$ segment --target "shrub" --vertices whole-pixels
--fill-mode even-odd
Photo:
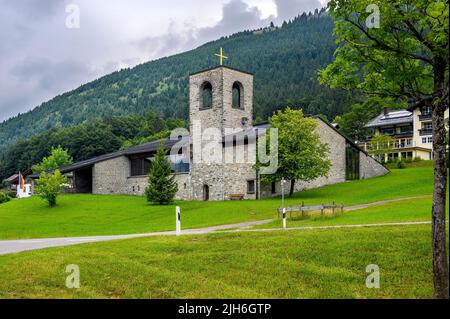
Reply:
[[[41,173],[40,177],[36,181],[37,186],[35,192],[38,195],[43,199],[48,201],[50,207],[54,207],[56,204],[56,198],[64,188],[67,183],[67,177],[61,174],[59,170],[55,170],[52,174]]]
[[[398,161],[397,164],[397,168],[400,169],[404,169],[406,166],[404,162],[402,161]]]
[[[419,162],[422,161],[421,157],[414,157],[413,161],[415,162]]]
[[[0,191],[0,204],[8,202],[11,199],[9,195],[2,191],[1,193]]]

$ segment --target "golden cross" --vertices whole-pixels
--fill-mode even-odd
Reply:
[[[216,54],[214,55],[220,57],[220,65],[223,65],[223,59],[228,59],[228,57],[223,55],[223,50],[224,49],[220,48],[220,54]]]

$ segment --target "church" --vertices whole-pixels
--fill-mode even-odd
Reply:
[[[219,150],[224,153],[238,144],[240,139],[245,155],[256,146],[258,137],[269,128],[268,124],[253,125],[253,74],[222,65],[195,73],[189,75],[189,112],[190,122],[189,131],[181,138],[153,142],[107,154],[60,168],[60,171],[69,177],[71,188],[67,191],[77,193],[143,195],[147,184],[147,174],[151,166],[152,159],[158,148],[163,144],[169,151],[175,147],[180,150],[170,155],[172,170],[178,184],[178,191],[176,198],[182,200],[205,200],[257,199],[280,195],[281,191],[281,183],[263,184],[260,180],[259,172],[255,169],[254,161],[228,161],[222,156],[219,161],[208,162],[195,160],[195,145],[203,145],[204,141],[197,141],[202,134],[213,128],[220,134]],[[316,130],[322,142],[329,145],[328,157],[332,164],[328,175],[307,183],[299,181],[295,183],[295,191],[299,191],[352,180],[371,178],[389,173],[383,166],[327,122],[318,117],[314,117],[318,124]],[[232,136],[231,143],[226,143],[227,137]],[[33,174],[30,178],[39,178]]]

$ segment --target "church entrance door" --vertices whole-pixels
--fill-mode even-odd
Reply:
[[[203,199],[204,201],[208,201],[209,199],[209,187],[208,185],[204,185],[203,188]]]

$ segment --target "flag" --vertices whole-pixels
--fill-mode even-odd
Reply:
[[[25,181],[22,174],[21,173],[20,171],[19,173],[19,178],[18,176],[19,182],[19,186],[22,191],[24,191],[25,185]]]

